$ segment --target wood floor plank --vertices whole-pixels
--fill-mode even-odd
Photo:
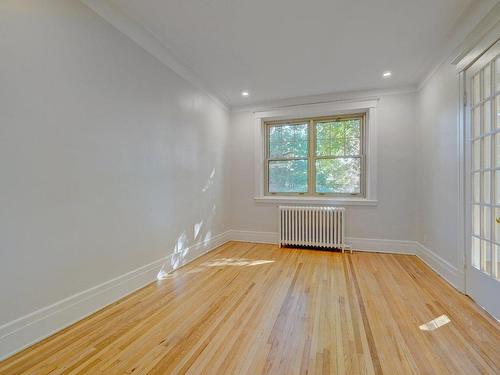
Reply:
[[[75,324],[0,363],[1,374],[270,374],[500,374],[500,325],[467,297],[457,292],[415,256],[372,253],[341,254],[337,252],[303,249],[279,248],[274,245],[230,242],[169,275],[165,280],[155,282]],[[450,322],[432,331],[422,331],[419,326],[445,314]]]

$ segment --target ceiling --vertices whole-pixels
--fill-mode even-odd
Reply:
[[[462,14],[474,0],[227,0],[111,0],[123,12],[152,33],[185,65],[198,76],[205,86],[229,106],[238,106],[278,99],[368,89],[388,89],[418,84],[435,63],[446,40]],[[391,78],[382,79],[382,73],[387,70],[393,71]],[[250,94],[246,99],[240,95],[243,90],[248,90]]]

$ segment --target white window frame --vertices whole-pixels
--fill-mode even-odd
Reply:
[[[255,112],[255,201],[259,203],[285,204],[294,203],[337,205],[377,205],[377,144],[376,111],[378,99],[370,99],[366,100],[343,101],[295,106],[266,111]],[[365,128],[365,196],[344,197],[334,196],[311,196],[301,195],[297,196],[283,195],[265,195],[265,172],[264,163],[266,156],[265,152],[266,122],[298,118],[306,118],[326,116],[339,116],[364,113],[366,117]]]

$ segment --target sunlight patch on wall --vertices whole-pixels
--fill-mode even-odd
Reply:
[[[204,192],[208,191],[210,187],[214,184],[215,172],[215,168],[214,168],[211,173],[205,185],[202,190],[202,192]]]
[[[204,241],[206,244],[212,237],[212,233],[213,232],[209,231],[205,234]]]
[[[164,280],[169,278],[170,277],[168,272],[165,268],[165,264],[158,273],[157,276],[157,280]]]
[[[201,221],[197,223],[194,226],[194,239],[197,239],[202,227],[203,223],[203,221]]]

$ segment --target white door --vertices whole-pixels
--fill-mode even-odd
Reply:
[[[467,210],[468,241],[467,252],[466,284],[467,294],[496,318],[500,320],[500,40],[479,58],[465,73],[467,97],[466,119],[467,129],[467,156],[468,182],[466,192],[468,205]]]

